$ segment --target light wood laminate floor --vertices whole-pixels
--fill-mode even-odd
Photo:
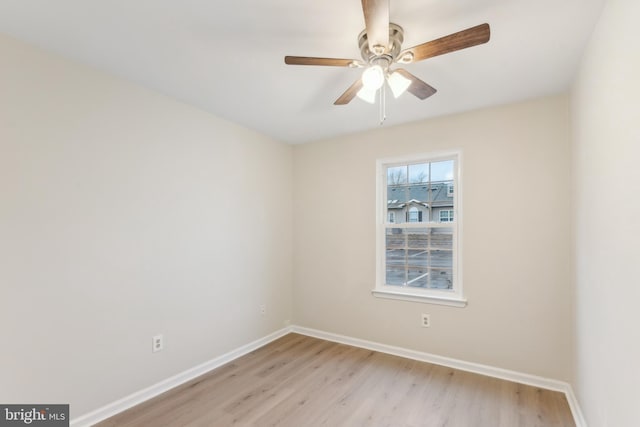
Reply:
[[[318,426],[435,426],[462,427],[575,426],[564,394],[440,366],[295,334],[289,334],[265,346],[191,381],[102,422],[97,426],[284,426],[295,427]]]

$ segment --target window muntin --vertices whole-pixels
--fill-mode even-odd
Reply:
[[[382,293],[407,294],[412,297],[424,295],[428,299],[455,299],[462,302],[462,289],[459,271],[458,240],[459,203],[458,193],[452,190],[459,186],[459,152],[445,155],[426,156],[378,161],[378,198],[387,203],[378,203],[379,207],[386,210],[386,214],[379,216],[387,220],[378,224],[378,269],[375,295]],[[394,221],[390,221],[392,210]]]

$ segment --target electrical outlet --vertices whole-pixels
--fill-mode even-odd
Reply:
[[[264,304],[260,305],[260,311],[261,315],[265,315],[266,313],[266,306],[267,305]]]
[[[427,328],[429,328],[431,324],[430,319],[430,315],[428,314],[424,314],[424,312],[421,316],[421,326]]]
[[[164,335],[160,334],[155,336],[152,339],[152,352],[158,352],[164,349],[164,343],[163,336]]]

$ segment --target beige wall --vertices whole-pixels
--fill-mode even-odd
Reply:
[[[568,97],[559,96],[395,127],[294,147],[294,319],[298,325],[561,380],[571,380],[573,353],[573,295],[570,259],[570,142]],[[463,269],[465,293],[469,303],[465,309],[374,298],[370,293],[375,281],[375,159],[408,154],[458,148],[463,149]],[[431,313],[432,327],[427,329],[420,327],[420,313]],[[552,206],[557,215],[544,214]]]
[[[640,38],[640,2],[629,0],[609,0],[606,5],[586,52],[572,95],[576,200],[574,205],[577,296],[577,357],[576,390],[589,426],[602,427],[640,426],[640,369],[638,365],[640,358],[640,252],[638,241],[640,234],[640,106],[640,50],[637,45]]]
[[[292,178],[292,148],[152,92],[95,71],[49,55],[5,37],[0,37],[0,367],[0,403],[71,403],[72,416],[78,416],[275,331],[291,318]],[[151,336],[163,332],[166,348],[162,353],[151,353]],[[261,318],[259,304],[267,304],[267,315]]]

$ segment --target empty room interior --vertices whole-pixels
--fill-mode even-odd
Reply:
[[[0,367],[0,423],[49,411],[44,405],[68,405],[64,425],[143,426],[555,426],[640,427],[640,279],[640,166],[640,2],[633,0],[490,0],[234,1],[162,1],[0,0]]]

